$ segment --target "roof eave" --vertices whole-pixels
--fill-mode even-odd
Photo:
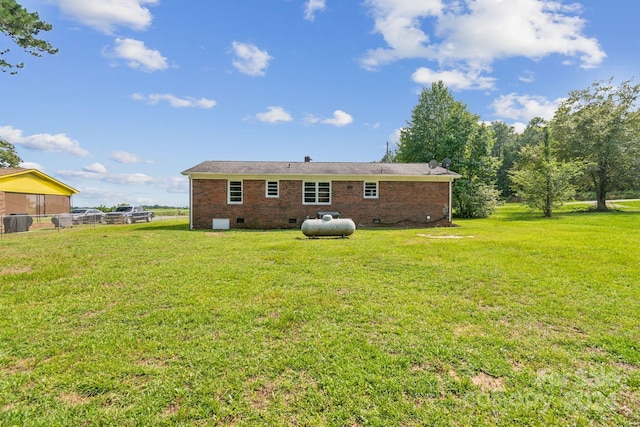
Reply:
[[[239,179],[256,180],[267,179],[290,180],[321,179],[327,179],[337,181],[362,181],[366,180],[377,181],[412,181],[435,182],[448,182],[461,177],[456,173],[450,172],[446,174],[407,175],[393,174],[318,174],[308,173],[304,174],[300,173],[290,174],[266,173],[225,173],[203,172],[191,172],[188,170],[181,173],[193,179],[228,179],[232,177]]]

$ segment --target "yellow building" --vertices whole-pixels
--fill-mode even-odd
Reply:
[[[77,190],[35,169],[11,168],[0,168],[0,216],[14,214],[45,215],[69,213],[71,208],[71,195],[79,193]]]

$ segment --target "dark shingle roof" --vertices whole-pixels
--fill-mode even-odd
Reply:
[[[346,175],[351,176],[364,175],[411,176],[432,176],[436,175],[458,177],[457,173],[448,170],[439,166],[432,169],[425,163],[375,163],[353,162],[298,162],[246,161],[206,161],[182,172],[183,175],[292,175],[324,175]]]

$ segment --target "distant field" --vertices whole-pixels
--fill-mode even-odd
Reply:
[[[0,425],[325,425],[329,426],[518,425],[634,426],[640,423],[640,204],[630,201],[632,209],[608,213],[574,212],[582,207],[568,204],[549,220],[516,205],[503,206],[488,220],[455,220],[457,227],[430,229],[359,229],[348,239],[307,239],[298,231],[189,231],[186,220],[68,229],[60,232],[5,235],[0,242]]]

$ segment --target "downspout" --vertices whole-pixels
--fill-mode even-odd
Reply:
[[[192,231],[193,229],[193,198],[192,193],[193,195],[192,177],[193,176],[189,175],[189,227]]]
[[[448,220],[450,224],[452,221],[452,188],[453,178],[451,178],[449,182],[449,207]]]

